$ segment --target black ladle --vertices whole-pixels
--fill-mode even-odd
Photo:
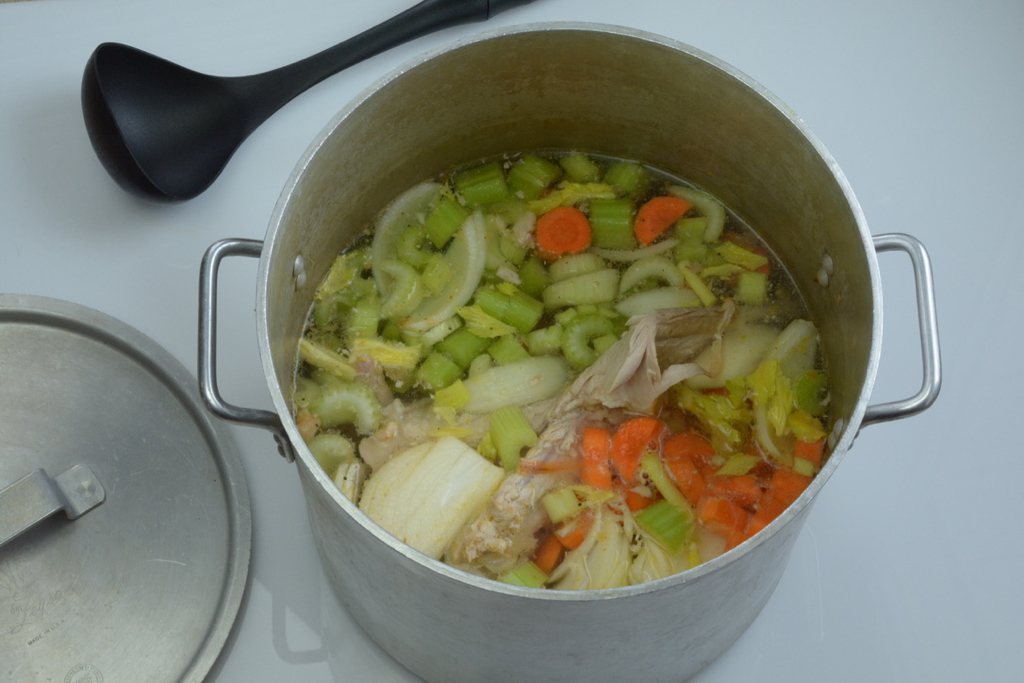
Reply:
[[[485,20],[500,12],[534,0],[424,0],[408,10],[333,47],[298,62],[261,74],[238,77],[215,77],[193,71],[143,51],[118,43],[103,43],[95,49],[86,66],[82,86],[82,103],[87,132],[100,161],[118,184],[128,192],[156,201],[180,201],[190,199],[205,191],[219,175],[239,145],[278,109],[306,90],[347,67],[400,44],[443,28],[469,22]]]

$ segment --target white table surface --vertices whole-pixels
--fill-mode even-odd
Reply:
[[[1024,680],[1024,482],[1020,433],[1024,290],[1024,4],[1020,0],[819,2],[815,1],[541,0],[490,21],[442,31],[353,67],[291,102],[248,140],[210,191],[190,202],[171,206],[142,203],[121,191],[99,166],[85,134],[79,100],[81,72],[94,46],[108,40],[128,43],[202,71],[230,76],[267,70],[329,46],[408,7],[408,0],[175,0],[35,0],[0,5],[0,291],[51,296],[98,309],[136,327],[195,369],[198,266],[204,248],[221,237],[262,238],[278,196],[301,153],[334,113],[380,76],[422,52],[492,26],[551,20],[592,21],[625,25],[666,35],[715,55],[757,80],[800,114],[846,172],[874,233],[908,232],[928,246],[934,264],[945,380],[938,402],[921,416],[866,428],[817,501],[780,584],[761,616],[729,651],[696,678],[700,681],[1011,681]],[[294,467],[281,459],[266,432],[232,426],[248,477],[254,521],[250,586],[231,637],[208,679],[220,683],[248,681],[411,681],[416,679],[373,644],[340,608],[323,583]],[[255,260],[224,265],[222,289],[220,378],[226,397],[239,405],[270,406],[254,337]],[[880,257],[885,304],[883,356],[873,398],[883,402],[912,395],[920,384],[918,333],[909,264],[899,255]]]

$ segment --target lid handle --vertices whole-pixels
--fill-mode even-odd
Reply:
[[[36,469],[0,491],[0,546],[4,545],[34,525],[59,511],[64,510],[68,519],[75,520],[105,501],[105,490],[90,468],[83,464],[77,464],[53,478],[49,477],[43,469]]]

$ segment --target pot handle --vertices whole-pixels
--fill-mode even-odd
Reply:
[[[921,388],[913,397],[903,400],[868,406],[862,422],[862,426],[908,417],[924,411],[933,404],[939,393],[941,381],[941,365],[934,288],[929,256],[923,244],[915,238],[901,233],[874,235],[873,240],[876,252],[903,251],[910,257],[914,272],[923,367],[923,380]]]
[[[63,510],[69,520],[77,519],[105,501],[106,492],[93,471],[86,464],[77,464],[52,478],[42,469],[36,469],[20,479],[0,490],[0,547],[28,529],[59,511]]]
[[[217,280],[220,263],[225,257],[232,256],[261,257],[263,242],[249,239],[225,239],[212,244],[205,253],[201,265],[199,295],[199,333],[198,378],[201,397],[208,410],[220,418],[229,421],[263,428],[272,432],[281,454],[289,462],[293,461],[295,455],[278,413],[270,411],[236,406],[225,401],[219,391],[216,374],[217,300]]]

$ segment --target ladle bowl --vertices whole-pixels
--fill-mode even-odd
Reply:
[[[82,84],[82,106],[87,131],[97,156],[112,178],[128,192],[150,200],[168,202],[188,200],[202,193],[214,182],[243,141],[281,107],[312,86],[354,64],[400,44],[449,26],[487,19],[500,12],[534,0],[424,0],[409,9],[337,45],[298,62],[262,74],[234,77],[217,77],[197,72],[130,46],[106,42],[97,47],[86,64]]]

